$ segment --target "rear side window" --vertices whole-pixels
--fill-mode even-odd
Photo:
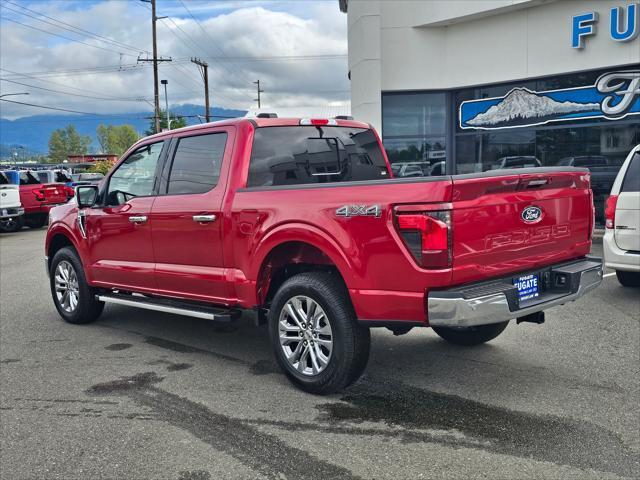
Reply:
[[[640,153],[636,153],[632,159],[629,165],[625,175],[621,190],[621,192],[640,192]]]
[[[181,138],[178,144],[169,176],[168,187],[168,194],[194,194],[207,192],[217,185],[219,177],[227,139],[227,133],[216,133],[204,135]]]
[[[269,127],[257,128],[255,132],[247,186],[252,187],[327,183],[383,179],[389,177],[385,160],[377,140],[372,130],[368,129],[325,126],[296,126],[292,127]]]
[[[10,183],[8,177],[2,172],[0,172],[0,185],[5,185]]]
[[[20,172],[20,185],[30,185],[39,184],[41,183],[39,179],[34,176],[31,172],[27,172],[24,171]]]

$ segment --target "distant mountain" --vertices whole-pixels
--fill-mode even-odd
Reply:
[[[89,135],[93,140],[92,148],[97,150],[98,146],[96,135],[96,130],[99,124],[114,125],[131,124],[142,136],[149,125],[149,120],[142,118],[125,118],[129,117],[148,117],[154,114],[149,111],[143,112],[132,112],[115,115],[106,115],[102,117],[98,117],[87,115],[35,115],[14,120],[0,119],[0,156],[5,157],[7,152],[17,147],[21,147],[31,154],[45,154],[48,150],[48,140],[53,131],[71,124],[75,126],[79,133],[83,135]],[[204,107],[196,105],[186,104],[170,107],[171,113],[185,116],[204,115]],[[212,122],[221,118],[217,117],[233,117],[244,116],[247,111],[217,108],[211,108]],[[189,125],[200,123],[198,118],[186,118]]]
[[[498,104],[494,105],[484,112],[467,121],[466,124],[476,127],[492,127],[510,125],[516,125],[520,123],[530,123],[533,118],[543,120],[555,116],[588,111],[599,110],[599,103],[577,103],[568,101],[562,102],[557,101],[547,96],[539,95],[524,88],[514,88]]]

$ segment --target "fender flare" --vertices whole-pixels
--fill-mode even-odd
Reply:
[[[309,244],[324,253],[336,267],[348,287],[352,283],[353,277],[354,259],[348,257],[335,239],[328,233],[315,226],[300,222],[282,224],[269,231],[260,241],[253,254],[254,261],[252,262],[248,278],[256,280],[267,257],[273,249],[284,243],[293,242],[299,242]]]

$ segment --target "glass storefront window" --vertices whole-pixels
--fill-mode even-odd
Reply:
[[[571,166],[587,168],[591,171],[591,181],[596,209],[596,218],[599,224],[604,221],[604,203],[611,189],[620,166],[631,149],[640,143],[640,124],[628,122],[609,126],[599,125],[565,128],[542,128],[510,129],[497,132],[481,132],[456,136],[456,174],[486,171],[498,168],[513,168],[539,166]]]
[[[444,93],[395,93],[391,94],[383,94],[382,101],[383,129],[383,141],[395,177],[441,175],[445,174],[446,148],[445,134],[446,130],[446,97]]]

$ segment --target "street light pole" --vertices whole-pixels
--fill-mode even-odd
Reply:
[[[17,93],[12,93],[0,95],[0,98],[6,97],[6,96],[23,95],[29,95],[29,93],[27,92],[21,92]]]
[[[164,85],[165,99],[165,109],[167,121],[167,129],[169,130],[171,129],[170,124],[171,121],[170,116],[168,105],[168,99],[167,90],[168,80],[164,79],[165,80],[161,80],[161,84]]]

